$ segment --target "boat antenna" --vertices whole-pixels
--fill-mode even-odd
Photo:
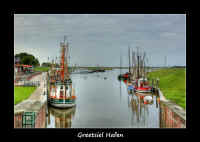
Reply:
[[[129,63],[129,74],[130,72],[130,48],[128,44],[128,51]]]
[[[65,43],[66,35],[64,35],[64,45]]]

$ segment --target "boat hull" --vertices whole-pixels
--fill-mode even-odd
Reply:
[[[50,103],[51,106],[58,108],[70,108],[76,106],[76,104],[71,103],[73,104],[60,104]]]
[[[67,99],[68,100],[57,99],[51,98],[50,101],[50,105],[54,107],[61,108],[68,108],[73,107],[77,104],[75,104],[75,99],[69,99],[71,100]]]
[[[153,91],[150,90],[134,90],[137,92],[144,93],[148,93]]]
[[[146,88],[144,89],[137,89],[136,87],[135,91],[138,92],[143,93],[147,93],[152,92],[152,89],[151,88],[147,89]]]

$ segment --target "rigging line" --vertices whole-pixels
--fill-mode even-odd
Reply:
[[[121,74],[121,49],[120,51],[120,76]],[[121,102],[121,79],[120,81],[120,104]]]
[[[129,64],[129,74],[130,72],[130,48],[128,44],[128,52]]]

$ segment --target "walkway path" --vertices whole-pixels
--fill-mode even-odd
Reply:
[[[39,81],[40,82],[40,86],[34,91],[36,92],[32,92],[34,93],[29,97],[29,99],[34,100],[38,100],[38,101],[42,99],[40,98],[44,95],[44,91],[46,91],[46,72],[43,72],[43,73],[32,78],[30,81]]]
[[[40,110],[40,106],[44,104],[47,100],[47,96],[45,94],[44,96],[44,91],[46,91],[46,72],[43,73],[32,78],[30,81],[38,81],[40,82],[40,86],[34,91],[28,99],[23,101],[23,102],[20,103],[15,106],[15,112],[28,111],[26,110],[31,111],[36,111]]]

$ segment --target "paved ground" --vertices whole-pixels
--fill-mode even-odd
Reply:
[[[29,98],[29,99],[34,100],[39,100],[37,101],[41,100],[41,96],[43,96],[44,92],[45,90],[46,92],[46,72],[43,73],[32,78],[30,81],[39,81],[40,82],[40,86],[37,88],[35,92],[33,92],[33,93]]]
[[[42,73],[42,74],[36,76],[31,79],[30,81],[40,81],[40,85],[32,94],[28,99],[16,105],[15,104],[14,110],[15,112],[28,111],[38,111],[40,110],[40,106],[44,104],[47,100],[47,96],[45,94],[44,96],[44,91],[46,91],[46,73]]]

